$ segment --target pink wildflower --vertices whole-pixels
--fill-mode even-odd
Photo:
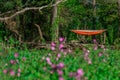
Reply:
[[[20,55],[17,53],[15,53],[14,56],[16,58]]]
[[[78,69],[77,72],[78,75],[83,76],[84,74],[83,70],[82,69]]]
[[[60,58],[61,56],[60,52],[59,54],[58,52],[57,57]]]
[[[59,79],[60,80],[64,80],[64,78],[60,76]]]
[[[55,49],[55,47],[51,46],[51,50],[54,51]]]
[[[63,68],[64,67],[64,63],[60,62],[62,63],[60,63],[56,66],[58,66],[58,68]]]
[[[50,66],[54,69],[56,69],[58,67],[54,64],[53,64]]]
[[[63,36],[62,38],[61,36],[59,39],[60,42],[63,42],[64,40]]]
[[[96,43],[97,42],[96,39],[93,39],[93,42]]]
[[[19,74],[21,71],[20,67],[18,70]]]
[[[47,57],[46,60],[49,65],[51,65],[52,64],[49,57]]]
[[[94,50],[97,50],[98,48],[98,46],[96,44],[94,47]]]
[[[51,42],[51,46],[54,47],[57,45],[53,42]]]
[[[71,53],[73,51],[69,49],[68,52]]]
[[[57,72],[60,77],[63,73],[63,71],[58,69]]]
[[[61,44],[59,45],[59,49],[61,49],[65,46],[62,44]]]
[[[6,74],[7,72],[6,68],[4,71],[3,69],[3,73]]]
[[[102,56],[102,52],[101,51],[98,55],[99,57]]]
[[[20,73],[18,71],[17,76],[20,77]]]
[[[15,61],[14,60],[10,60],[11,65],[12,64],[15,64]]]
[[[92,62],[89,58],[88,63],[88,64],[92,64]]]
[[[12,76],[16,75],[15,74],[15,73],[12,69],[10,72],[11,77]]]

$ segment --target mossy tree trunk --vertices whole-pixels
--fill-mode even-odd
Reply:
[[[52,41],[58,42],[59,30],[59,25],[58,14],[57,16],[58,12],[57,9],[58,11],[58,5],[56,5],[53,7],[51,18],[51,30],[52,32],[51,33],[52,37]],[[60,0],[55,0],[55,4],[59,1]]]

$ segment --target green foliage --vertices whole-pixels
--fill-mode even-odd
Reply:
[[[4,57],[0,56],[0,62],[1,60],[0,67],[1,67],[0,72],[1,76],[0,74],[1,79],[7,79],[5,80],[11,79],[15,79],[19,80],[24,79],[34,79],[51,80],[58,80],[58,76],[57,73],[55,73],[51,74],[50,71],[51,69],[50,65],[47,64],[45,59],[46,57],[50,57],[51,58],[51,62],[55,64],[60,62],[64,62],[65,66],[63,70],[63,76],[65,80],[72,80],[76,79],[74,78],[69,77],[69,73],[72,72],[76,72],[78,68],[82,68],[84,72],[84,77],[88,79],[89,80],[97,80],[108,79],[113,80],[111,79],[118,80],[120,76],[119,77],[120,72],[119,69],[120,63],[119,65],[120,59],[119,61],[120,51],[116,50],[113,50],[109,49],[109,48],[104,51],[102,50],[104,49],[93,50],[93,49],[90,45],[88,48],[90,52],[89,56],[92,60],[92,64],[88,64],[84,59],[83,51],[79,49],[77,49],[73,52],[70,54],[66,54],[68,55],[64,56],[64,53],[60,53],[61,55],[60,59],[57,62],[56,58],[56,54],[53,52],[49,50],[36,50],[34,49],[30,50],[26,49],[22,50],[14,49],[11,48],[10,50],[9,47],[7,53],[8,52],[6,57]],[[10,76],[10,73],[6,74],[3,73],[4,68],[5,69],[11,69],[15,70],[16,74],[15,76]],[[21,69],[21,73],[20,77],[17,77],[17,69],[19,68]],[[10,64],[10,60],[15,60],[19,61],[15,64],[14,65]],[[19,54],[18,58],[16,58],[15,59],[14,54],[17,53]],[[99,52],[104,52],[103,55],[102,56],[98,56],[99,54]],[[1,47],[0,50],[0,54],[2,50],[2,48]],[[22,59],[25,58],[25,60]]]
[[[14,7],[14,3],[11,1],[7,2],[5,3],[7,4],[4,4],[3,8],[4,6],[4,10],[12,10]]]
[[[77,35],[71,32],[70,31],[70,30],[75,29],[106,29],[107,31],[107,36],[108,42],[109,44],[113,44],[115,39],[116,39],[119,37],[118,32],[119,34],[119,30],[118,28],[119,24],[118,19],[119,21],[118,12],[118,5],[114,2],[107,0],[96,0],[96,15],[94,18],[93,13],[93,8],[92,1],[90,0],[68,0],[58,5],[58,14],[59,18],[53,25],[59,27],[59,36],[63,36],[67,37],[67,41],[78,39]],[[20,15],[20,19],[16,19],[15,22],[19,21],[19,25],[16,27],[19,27],[19,33],[23,34],[22,35],[23,40],[28,41],[33,41],[35,38],[37,42],[39,37],[37,28],[33,27],[36,25],[34,25],[35,23],[41,26],[41,30],[46,41],[50,41],[52,37],[52,36],[54,36],[53,32],[52,35],[48,33],[51,33],[50,20],[52,12],[52,10],[51,6],[40,11],[28,11],[26,12],[22,15]],[[43,6],[49,4],[52,2],[56,1],[54,0],[12,0],[14,1],[8,0],[1,0],[0,3],[0,9],[1,13],[2,13],[13,10],[13,11],[17,11],[22,9],[26,7],[31,7],[36,6],[34,7]],[[4,32],[2,28],[0,31],[1,32],[3,33],[1,37],[3,37]],[[8,32],[6,33],[11,33],[10,30],[6,29]],[[86,40],[91,40],[91,38],[87,38]],[[53,28],[53,31],[55,31],[56,28]],[[11,14],[6,15],[7,16]],[[8,34],[7,37],[9,37]],[[26,36],[27,34],[27,38]]]

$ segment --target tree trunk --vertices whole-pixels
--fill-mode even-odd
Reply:
[[[93,3],[93,25],[92,29],[95,30],[96,28],[96,0],[93,0],[92,5]],[[97,37],[93,36],[92,35],[92,39],[95,39]]]
[[[20,29],[20,18],[19,14],[16,18],[17,25],[16,23],[16,26],[18,30],[19,28],[18,32],[19,31],[18,39],[20,43],[21,42],[21,38]]]
[[[53,9],[51,17],[51,22],[52,32],[51,36],[52,34],[52,41],[58,42],[59,31],[58,20],[58,15],[56,14],[58,14],[57,10],[58,8],[56,4],[53,8]],[[58,1],[60,0],[55,0],[55,5]]]
[[[120,0],[118,0],[118,11],[119,21],[118,32],[118,37],[120,37]]]
[[[96,0],[93,0],[93,29],[97,29],[95,28],[96,26]]]

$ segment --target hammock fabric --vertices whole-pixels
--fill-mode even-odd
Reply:
[[[103,33],[105,30],[70,30],[73,32],[77,34],[84,35],[95,35]]]

